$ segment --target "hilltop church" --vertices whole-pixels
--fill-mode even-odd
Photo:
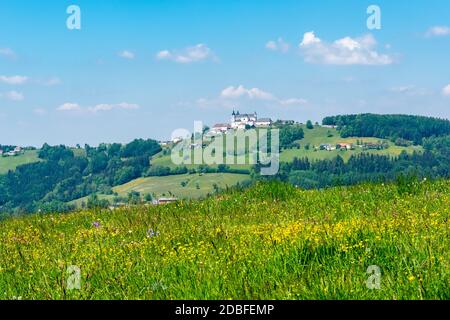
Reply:
[[[234,109],[233,111],[230,124],[233,129],[245,129],[247,126],[254,127],[257,121],[257,114],[256,112],[252,114],[240,114],[238,110],[235,113]]]
[[[270,127],[272,124],[272,120],[269,118],[264,118],[258,119],[256,111],[252,114],[240,114],[238,110],[235,113],[234,109],[233,111],[230,124],[231,128],[236,129],[245,129],[247,126],[252,127]]]

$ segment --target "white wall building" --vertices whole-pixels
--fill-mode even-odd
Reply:
[[[235,112],[234,109],[232,114],[231,121],[231,127],[234,129],[245,129],[246,126],[255,126],[255,124],[257,120],[257,114],[256,112],[252,114],[240,114],[239,111]]]

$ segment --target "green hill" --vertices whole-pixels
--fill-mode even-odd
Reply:
[[[286,149],[281,152],[280,157],[280,161],[285,162],[291,162],[295,157],[299,158],[306,157],[311,160],[316,160],[331,159],[339,155],[346,161],[353,155],[364,153],[383,155],[398,156],[402,151],[406,151],[408,153],[412,153],[415,151],[423,151],[422,146],[409,146],[407,147],[397,146],[389,140],[370,137],[353,137],[341,138],[339,132],[334,128],[328,128],[320,126],[314,126],[314,129],[307,129],[305,125],[302,125],[305,135],[302,140],[297,141],[300,145],[300,149]],[[365,150],[357,147],[353,150],[331,150],[333,151],[319,150],[315,151],[314,146],[318,147],[322,144],[336,145],[338,143],[348,143],[356,145],[357,141],[361,141],[365,143],[386,143],[390,146],[386,149],[380,150]],[[309,150],[305,150],[305,145],[309,144],[310,146]]]
[[[208,174],[188,174],[158,177],[153,177],[139,178],[122,185],[117,186],[113,188],[113,192],[117,193],[119,196],[126,197],[130,192],[135,191],[141,193],[141,195],[150,194],[157,197],[166,196],[173,196],[182,199],[194,199],[203,197],[210,193],[214,192],[214,185],[221,189],[234,186],[237,184],[249,179],[248,175],[241,174],[221,173],[210,173]],[[79,206],[84,201],[86,203],[88,196],[71,202]],[[112,195],[103,195],[99,194],[100,199],[106,199],[111,200],[115,197]]]
[[[285,162],[291,162],[295,157],[299,158],[306,157],[311,160],[316,160],[331,159],[339,155],[346,161],[353,155],[364,153],[383,155],[398,156],[403,150],[410,154],[416,151],[423,151],[422,146],[410,146],[406,147],[400,146],[396,146],[390,140],[371,137],[352,137],[342,138],[339,133],[335,128],[328,128],[316,125],[313,129],[307,129],[305,125],[300,125],[304,132],[304,138],[296,142],[300,145],[299,149],[295,148],[283,149],[280,154],[280,161]],[[334,150],[330,151],[322,150],[315,151],[314,146],[318,148],[321,144],[329,144],[334,146],[338,143],[347,143],[356,144],[357,140],[367,143],[385,143],[389,145],[388,149],[378,150],[364,150],[360,148],[345,151],[341,150]],[[161,152],[153,157],[152,164],[160,166],[175,167],[171,160],[170,153],[168,154]],[[236,165],[230,165],[230,168],[237,169],[250,169],[250,165]],[[188,168],[195,168],[199,165],[187,165]],[[309,150],[305,149],[305,145],[309,145]]]
[[[35,150],[26,150],[24,153],[19,155],[15,156],[4,157],[0,156],[0,174],[2,174],[6,173],[10,170],[15,170],[17,166],[30,163],[41,161],[42,160],[38,158],[37,151]]]
[[[105,210],[82,211],[70,214],[37,215],[0,221],[0,300],[19,296],[23,299],[344,299],[449,299],[448,241],[450,197],[450,179],[431,182],[410,182],[405,184],[365,185],[305,191],[280,183],[262,183],[244,191],[239,190],[201,201],[185,202],[162,206],[149,206],[122,208],[113,211]],[[67,285],[74,277],[70,270],[80,270],[80,290],[67,290]],[[381,278],[377,288],[376,276],[367,270],[379,270]]]

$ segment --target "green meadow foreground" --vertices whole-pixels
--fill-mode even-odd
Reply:
[[[0,299],[143,299],[450,299],[449,247],[450,180],[432,182],[380,185],[373,184],[308,191],[277,183],[262,183],[243,191],[238,190],[201,201],[181,202],[170,205],[121,208],[113,211],[105,210],[80,211],[71,214],[37,215],[0,221]],[[368,278],[367,267],[377,265],[381,269],[380,289],[369,289],[366,284]],[[78,266],[81,272],[81,289],[68,290],[67,286],[70,275],[67,271],[69,266]]]

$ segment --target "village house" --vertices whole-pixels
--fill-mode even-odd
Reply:
[[[163,147],[170,145],[171,142],[169,141],[160,141],[159,144],[162,148]]]
[[[0,150],[0,156],[14,156],[18,155],[23,152],[23,149],[21,147],[17,146],[12,150],[9,150],[7,153],[4,149]]]
[[[339,143],[336,145],[336,149],[348,150],[352,150],[353,149],[353,145],[349,143]]]
[[[160,198],[158,199],[153,201],[153,204],[156,205],[162,205],[176,202],[179,200],[176,198]]]
[[[319,148],[321,150],[331,151],[336,150],[336,147],[331,146],[333,145],[327,144],[321,144]]]
[[[272,124],[272,120],[269,118],[260,118],[262,119],[257,119],[255,123],[255,126],[258,127],[270,127]]]
[[[216,124],[209,130],[208,134],[213,136],[215,135],[219,135],[225,133],[227,133],[231,128],[232,127],[228,124],[222,123],[218,123],[220,124]]]

